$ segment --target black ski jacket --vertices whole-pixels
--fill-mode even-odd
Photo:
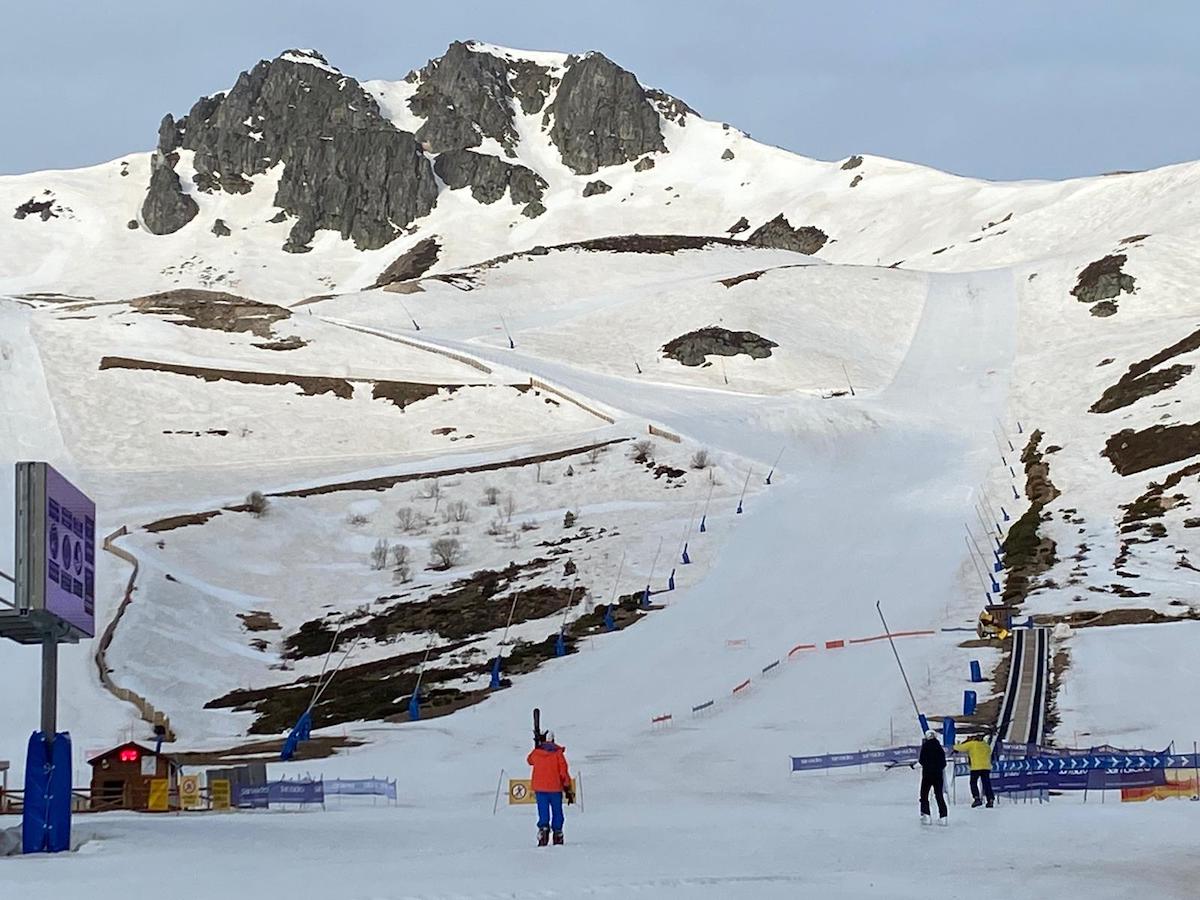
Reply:
[[[944,750],[938,741],[933,739],[925,739],[922,744],[918,760],[924,774],[930,775],[943,773],[946,766],[946,756]]]

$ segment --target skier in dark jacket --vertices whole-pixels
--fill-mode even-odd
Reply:
[[[936,732],[932,729],[926,732],[925,739],[922,743],[918,760],[922,771],[920,794],[920,810],[922,824],[929,824],[931,820],[929,798],[929,790],[933,789],[939,812],[939,825],[946,825],[948,812],[944,794],[944,773],[946,765],[946,756]]]

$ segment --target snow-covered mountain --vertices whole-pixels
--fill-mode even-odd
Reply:
[[[0,318],[0,472],[15,458],[48,458],[94,494],[114,553],[102,554],[97,607],[105,639],[64,654],[64,718],[89,750],[165,715],[180,746],[223,752],[249,735],[278,735],[310,701],[330,646],[351,656],[315,711],[325,739],[373,742],[345,759],[388,764],[404,741],[421,740],[427,765],[408,787],[458,765],[486,781],[500,764],[477,748],[535,703],[592,753],[598,779],[618,777],[608,760],[637,752],[655,716],[691,723],[632,784],[664,790],[679,759],[701,760],[715,786],[740,783],[740,737],[750,732],[764,753],[748,766],[765,779],[786,753],[882,745],[911,708],[886,647],[811,654],[777,670],[767,666],[802,644],[877,634],[874,601],[884,600],[896,627],[938,632],[905,646],[923,708],[933,716],[958,712],[969,658],[995,676],[967,729],[995,721],[1009,648],[940,629],[971,628],[989,590],[974,556],[998,523],[1006,567],[998,593],[1015,613],[1055,628],[1051,740],[1160,747],[1200,725],[1159,683],[1189,672],[1186,650],[1200,616],[1197,398],[1200,163],[1060,182],[990,183],[867,155],[825,163],[765,145],[653,88],[602,55],[522,52],[468,41],[398,81],[357,81],[312,50],[291,50],[242,74],[231,87],[164,118],[154,147],[87,169],[0,177]],[[472,706],[440,730],[403,722],[419,677],[427,716]],[[15,646],[0,646],[0,666],[16,679],[32,662]],[[33,697],[5,694],[4,714],[33,722]],[[497,653],[511,688],[487,690]],[[2,734],[0,756],[20,757],[18,735]],[[716,715],[693,721],[689,709],[712,698]],[[748,675],[754,690],[729,694]]]

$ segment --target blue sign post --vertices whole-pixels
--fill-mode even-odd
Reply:
[[[71,747],[69,734],[57,731],[57,645],[95,636],[96,512],[94,502],[46,462],[18,462],[15,468],[15,577],[5,576],[16,586],[13,608],[0,609],[0,636],[42,648],[41,729],[32,733],[27,752],[22,838],[24,853],[55,852],[69,849],[71,816]]]

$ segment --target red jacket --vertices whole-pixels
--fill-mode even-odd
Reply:
[[[571,777],[563,747],[550,743],[541,743],[531,751],[527,758],[527,762],[532,768],[531,788],[535,792],[560,792],[569,787],[571,783]]]

